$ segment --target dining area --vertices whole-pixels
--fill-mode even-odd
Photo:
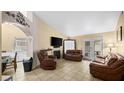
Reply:
[[[1,57],[2,55],[1,59],[2,58],[1,66],[2,68],[2,74],[3,76],[5,71],[10,69],[14,71],[12,72],[16,72],[17,66],[17,52],[12,52],[2,51]]]
[[[19,58],[21,54],[19,53],[21,52],[15,51],[2,51],[1,56],[1,60],[2,58],[1,63],[1,69],[2,81],[15,81],[19,79],[24,77],[25,79],[26,72],[30,72],[32,69],[32,64],[33,60],[32,57],[23,57],[22,55],[23,59],[22,61],[19,61],[20,58]]]

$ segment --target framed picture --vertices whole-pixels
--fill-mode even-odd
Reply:
[[[120,26],[117,31],[117,41],[122,41],[123,37],[122,39],[123,32],[122,34],[122,26]]]

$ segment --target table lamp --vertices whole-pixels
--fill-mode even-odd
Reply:
[[[108,47],[110,50],[110,54],[112,50],[112,48],[116,47],[114,45],[114,43],[110,43],[109,42]]]

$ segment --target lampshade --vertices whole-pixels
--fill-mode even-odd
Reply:
[[[114,47],[114,43],[110,43],[107,45],[109,48],[113,48]]]

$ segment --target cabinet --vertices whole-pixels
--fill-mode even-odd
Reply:
[[[53,52],[55,57],[56,55],[57,59],[60,59],[61,58],[61,54],[60,50],[54,50]]]

